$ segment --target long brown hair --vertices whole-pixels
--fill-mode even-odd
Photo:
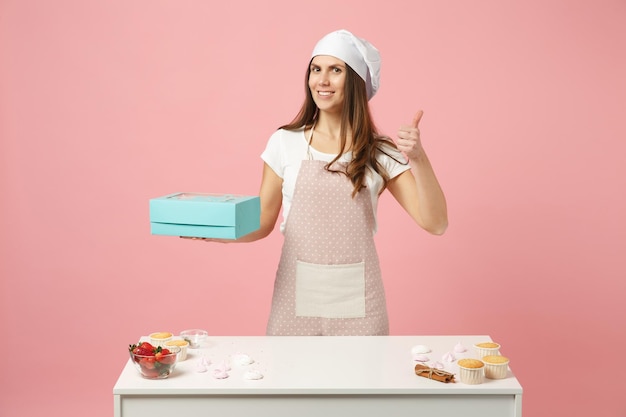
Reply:
[[[350,66],[346,65],[346,76],[344,88],[344,103],[341,118],[340,138],[342,151],[330,162],[325,167],[328,171],[344,173],[349,178],[353,185],[353,198],[363,188],[365,188],[366,170],[371,168],[383,178],[383,184],[381,192],[385,189],[390,176],[376,158],[379,152],[394,158],[384,148],[396,148],[395,144],[389,137],[379,134],[372,118],[368,103],[365,82]],[[318,116],[318,110],[308,86],[310,71],[310,64],[306,71],[305,82],[305,100],[297,115],[289,124],[281,126],[280,129],[293,130],[312,128]],[[345,170],[335,170],[330,167],[341,158],[341,154],[345,151],[347,132],[352,130],[352,159],[348,164]],[[408,162],[405,161],[397,161],[404,164]]]

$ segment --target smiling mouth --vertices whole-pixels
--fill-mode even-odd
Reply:
[[[328,91],[318,91],[318,95],[323,96],[329,96],[333,94],[332,92]]]

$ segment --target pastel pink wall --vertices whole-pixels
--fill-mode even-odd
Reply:
[[[282,238],[278,232],[263,241],[247,245],[215,245],[149,235],[148,198],[176,191],[256,193],[260,180],[260,154],[271,131],[293,117],[302,99],[302,78],[313,42],[331,30],[346,28],[372,41],[383,52],[382,88],[371,104],[379,127],[390,135],[419,108],[426,110],[421,125],[423,140],[449,199],[450,228],[444,237],[430,236],[416,228],[388,195],[381,201],[378,242],[388,295],[392,334],[488,334],[503,345],[524,388],[524,413],[529,416],[626,415],[622,397],[625,384],[619,363],[625,344],[626,143],[626,4],[623,0],[573,1],[322,1],[301,4],[292,0],[233,2],[131,0],[104,1],[60,0],[3,0],[0,5],[0,330],[7,353],[0,374],[0,416],[111,416],[112,388],[127,357],[126,346],[149,331],[201,326],[218,335],[263,335]]]

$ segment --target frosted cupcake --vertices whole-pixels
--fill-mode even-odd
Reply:
[[[483,383],[484,377],[484,369],[485,365],[482,361],[475,359],[461,359],[458,361],[460,380],[462,383],[475,385]]]
[[[481,342],[483,343],[478,343],[474,345],[478,358],[482,358],[485,356],[495,355],[499,355],[500,344],[493,342]]]
[[[503,356],[497,355],[491,355],[485,356],[482,359],[485,365],[485,377],[491,379],[502,379],[507,377],[508,369],[509,359]]]

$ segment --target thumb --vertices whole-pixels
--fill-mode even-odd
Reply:
[[[422,109],[421,111],[420,109],[415,115],[412,122],[411,127],[417,128],[420,121],[422,117],[423,113]]]

